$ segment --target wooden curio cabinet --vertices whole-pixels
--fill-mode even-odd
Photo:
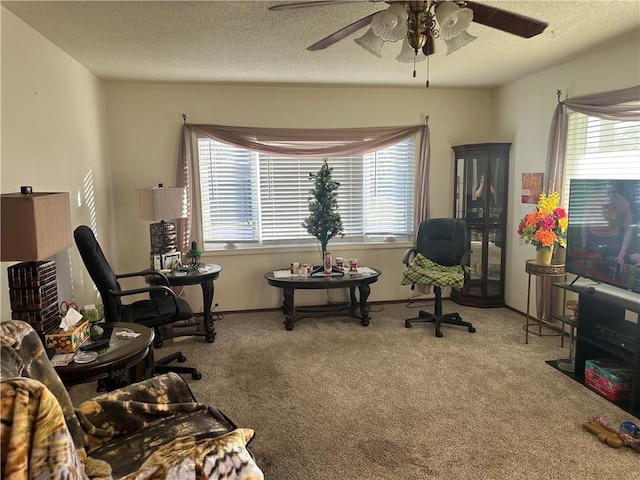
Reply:
[[[462,289],[452,288],[451,298],[459,304],[478,307],[495,307],[504,306],[506,244],[507,234],[506,230],[508,187],[508,166],[510,143],[486,143],[454,146],[455,162],[454,217],[466,220],[470,245],[469,274],[465,276],[465,283]]]

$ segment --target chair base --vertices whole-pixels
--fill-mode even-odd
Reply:
[[[194,367],[189,367],[174,365],[168,365],[172,362],[176,361],[181,363],[186,361],[186,357],[180,352],[176,352],[172,354],[155,361],[153,359],[153,353],[149,354],[149,359],[146,377],[172,372],[179,374],[190,374],[194,380],[199,380],[202,378],[202,374]]]
[[[435,336],[439,338],[444,336],[441,330],[441,324],[448,324],[467,327],[469,333],[474,333],[477,331],[470,322],[463,321],[458,313],[450,313],[438,316],[432,313],[424,311],[419,311],[419,316],[414,318],[405,319],[405,328],[411,328],[413,322],[418,322],[435,323]]]

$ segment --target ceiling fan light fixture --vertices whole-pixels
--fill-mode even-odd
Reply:
[[[424,34],[417,32],[409,32],[407,35],[407,41],[410,47],[415,50],[419,50],[423,47],[426,42],[427,36]]]
[[[402,44],[402,48],[400,54],[396,56],[396,60],[403,63],[419,62],[424,61],[426,57],[423,52],[419,49],[417,55],[414,50],[409,43],[408,38],[405,38]]]
[[[372,18],[371,27],[374,33],[385,41],[395,42],[401,39],[406,35],[407,29],[407,12],[403,4],[392,4],[388,9],[378,13]]]
[[[477,38],[465,31],[462,31],[458,36],[447,39],[443,39],[447,47],[447,51],[446,56],[453,52],[466,45]]]
[[[435,13],[436,19],[440,27],[440,37],[445,41],[455,37],[466,31],[473,19],[473,11],[468,8],[461,8],[451,1],[446,1],[438,4]]]
[[[376,56],[381,57],[381,50],[385,43],[383,39],[376,35],[374,31],[370,27],[363,36],[357,38],[353,41],[370,53]]]

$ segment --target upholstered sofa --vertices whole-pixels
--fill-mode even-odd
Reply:
[[[215,479],[264,479],[247,446],[255,434],[250,428],[239,428],[218,409],[196,401],[184,380],[175,373],[165,374],[98,396],[74,406],[66,390],[49,361],[38,335],[26,322],[12,320],[0,323],[1,373],[1,457],[2,477],[7,480],[45,478],[155,479],[166,478]]]

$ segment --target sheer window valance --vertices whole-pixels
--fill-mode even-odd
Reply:
[[[395,127],[373,127],[330,129],[304,129],[245,127],[184,123],[180,140],[177,180],[177,185],[186,187],[188,199],[188,217],[177,222],[180,246],[183,252],[187,250],[190,242],[193,217],[195,170],[192,155],[192,146],[193,134],[201,135],[220,142],[255,151],[293,157],[324,157],[358,155],[386,148],[421,132],[419,143],[418,162],[416,170],[415,207],[416,225],[427,216],[428,208],[426,189],[429,164],[429,137],[427,124]]]
[[[561,191],[564,178],[564,166],[567,131],[567,115],[569,110],[587,115],[605,119],[623,121],[640,121],[640,84],[629,88],[613,91],[587,95],[559,101],[552,118],[548,146],[545,173],[545,191]]]

